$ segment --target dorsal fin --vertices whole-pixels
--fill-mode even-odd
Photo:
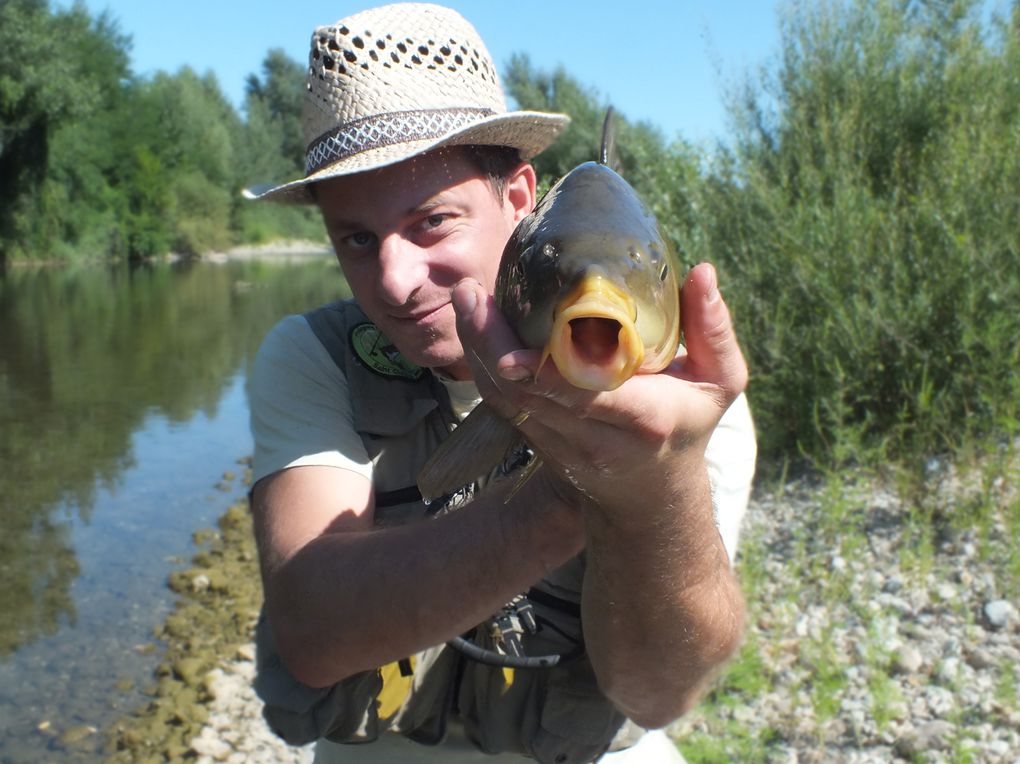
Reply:
[[[620,167],[619,159],[616,150],[616,133],[613,106],[608,106],[603,125],[601,148],[599,162],[619,173]]]

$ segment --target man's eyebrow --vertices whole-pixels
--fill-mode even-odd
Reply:
[[[401,217],[412,217],[426,213],[438,207],[456,204],[456,200],[447,190],[443,189],[426,197],[419,202],[406,208]],[[327,226],[328,230],[352,231],[367,230],[371,227],[357,220],[338,217],[329,220]]]
[[[411,216],[432,210],[437,207],[455,204],[455,199],[450,197],[454,196],[447,190],[441,190],[431,195],[407,210],[406,215]]]
[[[362,230],[367,227],[353,220],[351,220],[336,218],[328,221],[326,225],[329,230]]]

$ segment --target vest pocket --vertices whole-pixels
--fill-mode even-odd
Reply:
[[[537,726],[528,742],[531,754],[542,764],[580,764],[595,761],[607,750],[616,733],[627,719],[596,689],[590,690],[574,685],[550,682],[545,694]]]
[[[375,711],[376,697],[383,686],[378,671],[363,672],[329,688],[312,688],[302,683],[291,674],[278,656],[265,613],[260,616],[256,629],[257,674],[254,685],[257,694],[264,703],[263,715],[272,731],[291,745],[303,745],[324,737],[336,742],[366,742],[378,737],[378,718]]]

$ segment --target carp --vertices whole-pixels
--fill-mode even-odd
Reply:
[[[583,162],[560,179],[514,230],[503,251],[494,291],[495,302],[525,347],[543,351],[538,376],[550,358],[563,378],[576,387],[594,391],[614,390],[635,374],[660,372],[674,360],[680,341],[680,296],[677,261],[655,218],[629,183],[610,167],[614,145],[611,110],[606,115],[599,161]],[[446,439],[424,466],[417,481],[426,500],[442,495],[489,473],[521,439],[519,431],[482,402]]]

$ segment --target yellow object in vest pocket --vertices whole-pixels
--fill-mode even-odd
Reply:
[[[377,710],[379,719],[385,721],[390,719],[403,705],[411,691],[416,660],[415,655],[408,658],[386,664],[380,668],[380,674],[382,681],[382,687],[377,696]]]

